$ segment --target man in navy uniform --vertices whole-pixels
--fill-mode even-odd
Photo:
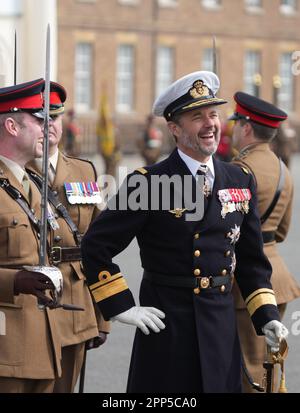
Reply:
[[[231,290],[234,273],[256,330],[259,335],[265,334],[269,344],[274,348],[278,348],[279,340],[287,335],[287,330],[280,322],[273,290],[270,283],[271,267],[263,252],[263,245],[256,204],[256,196],[252,175],[245,169],[213,159],[220,137],[220,123],[217,106],[227,102],[215,96],[219,87],[219,79],[214,73],[201,71],[186,75],[169,86],[158,98],[154,104],[153,111],[156,116],[164,116],[175,139],[177,147],[167,159],[155,165],[138,169],[128,177],[113,203],[93,222],[83,240],[83,262],[91,291],[105,318],[137,326],[131,361],[127,391],[132,392],[241,392],[241,356],[236,327],[235,312]],[[113,257],[126,248],[134,237],[138,240],[144,273],[140,291],[140,306],[136,306],[134,299],[118,266],[112,262]],[[192,181],[191,190],[184,194],[183,206],[178,205],[178,197],[173,197],[179,186],[171,186],[170,193],[172,201],[167,209],[160,198],[158,208],[151,208],[157,177],[176,177],[182,178],[184,190]],[[140,209],[130,206],[138,187],[133,185],[134,180],[142,182],[141,175],[149,184],[142,197],[148,197],[148,208],[143,205]],[[201,192],[204,212],[197,220],[191,218],[196,193]],[[124,208],[123,196],[126,192],[129,206]]]

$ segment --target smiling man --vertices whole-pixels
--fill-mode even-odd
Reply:
[[[67,95],[64,87],[55,82],[51,82],[50,89],[49,153],[49,190],[55,191],[57,201],[53,204],[53,198],[49,199],[51,207],[56,215],[55,221],[56,225],[49,225],[49,244],[51,263],[59,268],[63,276],[64,286],[62,302],[69,303],[82,307],[84,311],[80,313],[61,309],[56,309],[56,325],[62,345],[62,355],[61,359],[62,371],[61,377],[55,380],[54,393],[68,393],[73,392],[83,363],[85,348],[89,349],[97,347],[106,341],[106,335],[109,331],[109,323],[105,322],[97,309],[95,310],[89,290],[85,282],[85,277],[80,264],[81,257],[80,248],[81,237],[94,217],[99,213],[94,195],[90,188],[90,184],[97,181],[96,171],[92,163],[86,160],[67,156],[58,149],[62,137],[63,125],[64,103]],[[76,187],[85,188],[81,192],[77,203],[70,204],[66,188],[68,184],[72,188]],[[37,159],[27,165],[27,169],[33,179],[42,171],[41,159]]]
[[[41,311],[37,305],[37,299],[45,304],[51,301],[45,294],[45,290],[50,288],[49,279],[46,275],[25,270],[23,266],[30,266],[39,264],[39,243],[40,233],[39,220],[41,216],[41,197],[36,187],[30,184],[25,164],[37,157],[41,157],[43,148],[43,105],[42,92],[44,84],[43,78],[32,81],[0,89],[0,313],[2,321],[2,330],[0,334],[0,393],[41,393],[53,391],[55,380],[61,372],[60,357],[61,353],[56,322],[56,312],[45,308]]]
[[[127,210],[107,208],[91,225],[83,240],[83,261],[91,291],[105,318],[137,326],[128,380],[128,392],[178,393],[241,392],[241,357],[231,289],[234,274],[240,288],[257,333],[267,335],[269,344],[277,348],[279,339],[287,335],[287,330],[280,322],[274,294],[270,283],[271,267],[263,252],[263,244],[260,230],[253,179],[246,169],[219,161],[213,158],[220,139],[220,123],[217,106],[227,102],[215,96],[220,86],[218,77],[213,72],[199,71],[184,76],[169,86],[158,98],[154,104],[153,111],[156,116],[164,116],[175,139],[177,147],[167,159],[155,165],[136,170],[125,183],[129,199],[135,188],[129,184],[132,176],[143,175],[148,181],[150,198],[154,196],[153,177],[180,177],[184,183],[191,181],[190,199],[184,198],[183,209],[172,205],[170,209],[147,210],[130,208],[130,202]],[[144,272],[140,290],[140,306],[136,306],[133,297],[119,268],[111,259],[126,248],[134,237],[137,237]],[[190,200],[201,190],[204,201],[204,216],[191,222],[186,218],[190,208]],[[170,199],[177,189],[174,185],[170,190]]]

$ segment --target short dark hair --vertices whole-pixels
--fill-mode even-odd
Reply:
[[[248,122],[251,126],[253,130],[253,132],[256,138],[263,141],[268,142],[272,141],[275,137],[277,135],[278,129],[273,128],[259,124],[253,121],[244,119],[240,120],[242,126],[244,126]]]

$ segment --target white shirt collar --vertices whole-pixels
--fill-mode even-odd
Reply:
[[[25,171],[21,166],[14,161],[1,155],[0,154],[0,158],[2,162],[6,165],[16,178],[21,185],[23,178],[26,172]]]
[[[185,163],[193,176],[195,177],[200,165],[207,165],[209,171],[208,173],[214,180],[215,174],[213,160],[212,156],[211,155],[208,161],[209,162],[200,162],[194,159],[187,155],[178,148],[177,147],[178,153],[181,158]]]

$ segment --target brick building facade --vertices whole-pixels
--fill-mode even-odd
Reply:
[[[188,72],[203,69],[212,69],[212,37],[216,35],[217,61],[217,71],[221,81],[219,96],[230,100],[222,115],[233,108],[232,97],[235,91],[240,90],[257,93],[264,99],[273,100],[275,90],[278,104],[289,112],[291,120],[297,125],[300,121],[300,77],[293,74],[291,68],[300,69],[297,53],[300,48],[300,0],[107,0],[64,0],[57,2],[58,24],[58,81],[65,85],[68,92],[67,108],[75,107],[84,132],[83,150],[87,152],[95,150],[95,126],[101,93],[106,90],[114,117],[119,127],[124,150],[133,151],[138,134],[157,94],[172,81]]]

